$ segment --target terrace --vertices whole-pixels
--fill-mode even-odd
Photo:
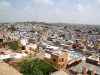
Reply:
[[[45,48],[45,52],[50,54],[54,52],[59,50],[59,47],[48,45],[46,45]]]
[[[68,51],[62,50],[58,50],[60,51],[56,51],[51,54],[56,55],[58,56],[63,54],[67,52]]]
[[[86,62],[83,62],[79,64],[74,67],[70,68],[69,71],[72,71],[77,73],[78,74],[82,74],[82,68],[85,67],[86,67],[87,71],[87,74],[91,75],[91,72],[94,71],[95,73],[95,75],[100,75],[100,67]]]

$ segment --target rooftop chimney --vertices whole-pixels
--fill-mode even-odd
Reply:
[[[87,68],[83,66],[82,68],[82,72],[83,74],[81,75],[87,75]]]
[[[94,71],[92,69],[91,74],[91,75],[95,75]]]

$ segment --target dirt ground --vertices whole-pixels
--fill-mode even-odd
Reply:
[[[10,66],[8,66],[10,65],[6,63],[2,60],[0,60],[0,75],[24,75],[18,72],[20,71],[18,71],[12,67]]]
[[[44,55],[46,54],[42,53],[38,53],[34,58],[44,59]],[[24,59],[22,58],[20,59],[12,60],[6,63],[11,64],[16,62],[20,62]],[[27,59],[29,58],[24,58]]]
[[[18,72],[20,71],[18,71],[14,68],[10,66],[9,65],[15,62],[19,62],[22,61],[22,57],[21,59],[18,59],[10,61],[7,63],[6,63],[2,60],[0,60],[0,75],[24,75]],[[35,58],[45,59],[44,58],[44,53],[40,53],[36,55]]]

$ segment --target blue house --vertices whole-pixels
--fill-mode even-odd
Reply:
[[[66,40],[70,40],[72,38],[69,36],[65,36],[64,39]]]

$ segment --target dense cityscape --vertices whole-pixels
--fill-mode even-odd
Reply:
[[[55,75],[62,75],[60,74],[67,75],[75,75],[79,74],[81,75],[83,73],[84,75],[88,74],[90,75],[94,73],[95,74],[99,75],[100,73],[99,68],[100,70],[100,53],[100,27],[99,25],[95,26],[89,25],[61,25],[53,24],[42,22],[15,22],[13,25],[8,23],[4,23],[0,24],[0,60],[1,58],[0,62],[3,62],[0,66],[2,66],[1,70],[0,68],[0,71],[2,71],[1,74],[16,75],[16,74],[21,75],[23,74],[28,75],[50,75],[48,74]],[[36,70],[34,66],[35,65],[34,63],[41,65],[42,68],[38,68],[38,70]],[[9,72],[9,70],[5,70],[7,69],[11,68],[9,67],[12,66],[13,66],[12,70],[16,70],[12,72]],[[48,63],[52,63],[53,64],[49,65],[46,63],[41,63],[45,61],[48,61]],[[13,63],[20,63],[20,64],[24,63],[22,67],[22,65],[16,65]],[[7,66],[6,67],[6,63],[9,64],[11,66]],[[32,67],[28,65],[31,65],[32,63],[33,67]],[[41,61],[42,62],[38,64],[39,61]],[[22,74],[18,73],[21,72]],[[4,68],[6,69],[4,70],[3,70]],[[22,59],[24,58],[25,60]],[[18,68],[19,66],[19,70]]]
[[[100,20],[100,0],[0,0],[0,75],[100,75]]]

